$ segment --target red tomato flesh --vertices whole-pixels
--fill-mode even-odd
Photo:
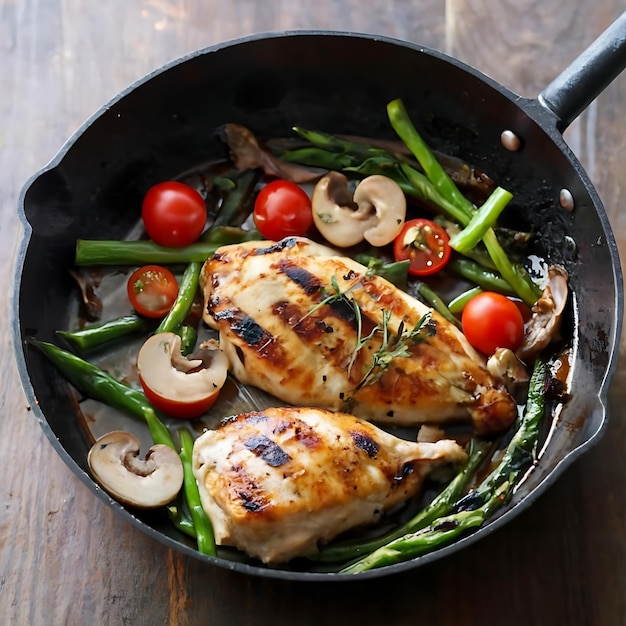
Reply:
[[[313,221],[311,201],[305,191],[296,184],[286,180],[274,180],[261,189],[255,201],[253,216],[256,227],[265,238],[276,241],[289,236],[303,236],[311,229]]]
[[[155,265],[148,265],[139,268],[132,273],[127,283],[127,294],[133,308],[141,315],[152,318],[162,318],[169,312],[178,295],[178,283],[171,271],[166,268]]]
[[[451,249],[449,245],[449,238],[444,228],[432,221],[424,218],[419,218],[407,221],[399,234],[394,241],[394,256],[396,261],[403,261],[408,259],[410,263],[408,272],[413,275],[422,276],[429,275],[441,270],[448,263],[451,253]]]
[[[465,307],[462,314],[462,326],[464,334],[472,346],[487,355],[492,355],[499,348],[508,348],[514,351],[520,346],[524,336],[524,320],[517,304],[505,296],[494,292],[482,292],[470,300]]]
[[[167,181],[155,185],[149,189],[144,198],[142,205],[142,218],[146,232],[155,243],[167,247],[184,247],[196,241],[201,234],[205,226],[207,217],[206,206],[202,197],[197,191],[185,184],[175,181]]]

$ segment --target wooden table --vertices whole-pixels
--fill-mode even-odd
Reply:
[[[170,551],[126,523],[94,497],[57,456],[28,410],[15,369],[7,313],[1,318],[0,507],[0,622],[15,625],[106,624],[274,624],[505,624],[611,626],[626,623],[626,459],[626,364],[619,367],[611,393],[612,417],[602,442],[576,462],[546,494],[509,525],[463,552],[410,573],[374,581],[333,585],[292,583],[248,577],[209,567]],[[96,4],[82,0],[0,0],[0,220],[1,292],[11,292],[13,255],[20,232],[16,212],[19,190],[28,177],[48,161],[83,120],[129,83],[183,53],[221,41],[259,31],[317,28],[378,33],[417,42],[455,55],[525,96],[533,96],[624,9],[618,0],[410,0],[334,0],[267,2],[251,0],[111,0]],[[626,250],[626,213],[623,209],[626,120],[626,76],[614,82],[567,132],[567,139],[588,170],[606,206],[623,254]]]

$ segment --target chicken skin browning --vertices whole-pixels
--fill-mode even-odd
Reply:
[[[324,543],[346,530],[374,522],[393,505],[405,501],[418,493],[426,476],[436,467],[464,462],[467,454],[456,442],[446,439],[431,443],[417,443],[400,439],[355,416],[315,408],[285,407],[238,415],[225,421],[219,429],[207,431],[194,442],[193,471],[198,483],[203,507],[211,520],[218,545],[231,545],[266,563],[285,562],[295,557],[313,554],[320,543]]]
[[[221,247],[204,265],[201,276],[205,302],[204,320],[220,334],[220,346],[228,356],[233,374],[240,382],[257,386],[284,402],[299,406],[313,406],[348,412],[374,422],[408,426],[431,422],[470,421],[478,434],[505,430],[517,417],[517,406],[502,384],[489,374],[483,357],[471,347],[461,332],[436,312],[355,261],[304,238],[288,238],[278,242],[250,242]]]

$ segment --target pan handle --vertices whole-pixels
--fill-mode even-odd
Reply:
[[[582,112],[621,72],[626,66],[626,11],[543,90],[538,97],[539,102],[556,116],[558,129],[563,132]]]

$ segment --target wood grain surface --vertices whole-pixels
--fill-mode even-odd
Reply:
[[[86,118],[132,81],[180,55],[211,44],[254,32],[314,28],[376,33],[416,42],[453,54],[526,97],[533,97],[625,8],[616,0],[342,0],[276,0],[112,0],[96,3],[79,0],[0,0],[0,292],[5,294],[5,312],[0,318],[0,623],[16,625],[186,624],[237,625],[390,624],[471,625],[502,624],[616,626],[626,623],[626,366],[622,357],[611,393],[612,417],[602,441],[579,460],[528,510],[502,529],[463,552],[412,572],[374,581],[328,585],[258,579],[207,566],[169,550],[126,523],[94,497],[57,456],[27,406],[14,363],[9,320],[9,303],[13,282],[13,259],[21,230],[16,212],[20,190],[29,177],[46,163]],[[625,178],[623,172],[626,137],[626,77],[617,79],[567,131],[566,137],[594,181],[609,213],[622,255],[626,250]]]

